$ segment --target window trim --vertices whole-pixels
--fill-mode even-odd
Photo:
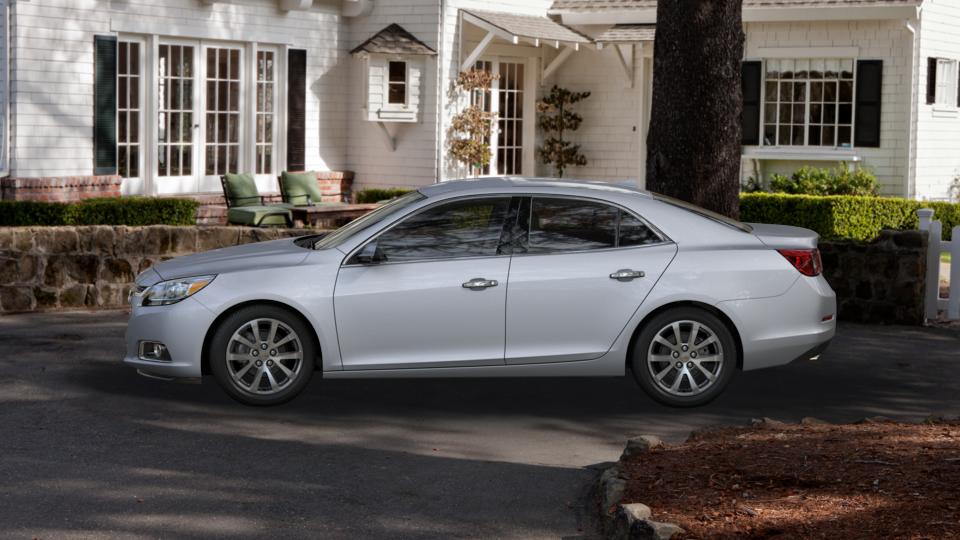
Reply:
[[[447,198],[428,204],[398,218],[393,222],[360,243],[345,256],[341,263],[341,268],[367,267],[397,264],[410,264],[472,259],[488,259],[518,256],[550,256],[640,249],[676,243],[649,221],[623,205],[606,199],[583,196],[529,192],[512,193],[501,192],[481,195],[466,195]],[[512,250],[508,253],[497,255],[468,256],[437,259],[425,259],[364,264],[348,262],[368,244],[407,219],[440,204],[467,199],[497,198],[510,197],[512,207],[514,199],[519,199],[521,206],[526,198],[529,202],[529,207],[532,212],[532,201],[534,197],[549,198],[560,198],[573,200],[594,202],[614,207],[633,216],[645,225],[660,238],[659,242],[634,246],[564,251],[541,253],[517,253]],[[501,243],[503,240],[503,233],[501,233]]]
[[[776,150],[805,149],[819,150],[821,152],[838,152],[851,151],[858,148],[854,143],[854,136],[856,124],[856,92],[858,75],[857,64],[860,56],[788,56],[767,54],[761,58],[760,118],[759,123],[759,143],[756,148]],[[810,100],[810,79],[807,77],[804,104],[804,143],[799,145],[765,144],[766,113],[767,99],[766,88],[768,80],[767,75],[768,64],[769,60],[832,60],[852,62],[851,96],[850,141],[848,146],[833,145],[829,146],[809,144],[810,122],[809,118]],[[778,115],[775,123],[778,140],[780,123]],[[836,131],[842,125],[837,121],[831,125]],[[839,84],[836,118],[839,120]],[[805,52],[817,52],[816,48]],[[820,123],[821,128],[829,124]],[[830,52],[829,48],[822,52]],[[777,104],[779,114],[779,98]],[[838,136],[835,132],[835,141]],[[842,51],[849,53],[854,51]]]

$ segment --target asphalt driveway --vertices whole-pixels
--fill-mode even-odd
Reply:
[[[126,314],[115,312],[0,316],[0,538],[209,538],[217,536],[307,538],[581,537],[591,535],[587,493],[599,464],[617,459],[626,437],[647,432],[680,441],[692,428],[715,423],[743,423],[759,415],[794,421],[808,414],[833,421],[852,421],[872,414],[915,420],[931,414],[960,415],[960,331],[841,324],[839,337],[821,360],[740,375],[717,403],[696,410],[670,410],[648,400],[630,379],[321,381],[317,376],[304,396],[281,408],[253,409],[233,403],[210,381],[192,386],[146,380],[119,364]]]

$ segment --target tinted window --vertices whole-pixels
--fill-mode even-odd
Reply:
[[[397,262],[430,259],[497,255],[505,216],[509,208],[510,197],[473,199],[453,202],[436,206],[408,218],[378,237],[378,247],[387,262]]]
[[[604,204],[584,200],[564,199],[534,198],[531,207],[528,252],[535,253],[611,248],[616,246],[616,228],[618,209]]]
[[[620,214],[619,235],[618,247],[626,247],[657,243],[661,241],[661,238],[639,219],[631,214],[621,210]]]

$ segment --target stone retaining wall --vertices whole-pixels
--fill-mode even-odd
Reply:
[[[850,241],[820,241],[825,277],[837,294],[838,302],[839,320],[891,324],[922,325],[924,321],[924,300],[927,244],[927,232],[913,230],[901,231],[883,230],[877,239],[870,243]]]
[[[124,307],[129,287],[136,274],[160,260],[195,252],[250,242],[309,234],[305,229],[263,229],[236,227],[173,227],[169,226],[129,227],[92,226],[73,227],[0,228],[0,312],[16,312],[68,308]],[[840,241],[820,242],[826,277],[838,295],[840,320],[922,325],[927,236],[919,231],[883,231],[880,237],[871,244]]]
[[[127,306],[126,297],[135,275],[159,261],[186,254],[239,244],[309,234],[310,229],[263,229],[239,227],[187,227],[159,226],[139,227],[88,226],[71,227],[0,228],[0,312],[18,312],[76,308],[111,308]]]

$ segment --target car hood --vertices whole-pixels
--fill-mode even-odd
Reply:
[[[203,275],[217,274],[262,268],[272,268],[297,265],[305,259],[311,251],[295,244],[293,238],[246,244],[202,252],[164,261],[151,267],[163,280]]]

